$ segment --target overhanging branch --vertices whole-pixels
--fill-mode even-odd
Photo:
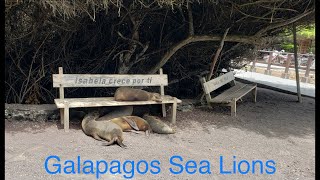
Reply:
[[[161,68],[170,58],[176,52],[181,48],[188,44],[195,42],[208,41],[221,41],[221,35],[198,35],[194,36],[190,36],[187,38],[179,42],[168,50],[164,55],[157,65],[152,68],[148,73],[149,73],[153,74],[157,72],[159,68]],[[248,44],[260,44],[260,39],[259,39],[254,36],[234,35],[229,35],[225,37],[224,41],[227,42],[238,42]]]
[[[283,22],[271,24],[265,28],[263,29],[262,29],[255,34],[255,36],[259,37],[260,35],[260,37],[265,33],[270,30],[277,29],[275,28],[280,28],[287,25],[291,24],[310,14],[315,12],[315,9],[310,9],[312,10],[307,11],[304,13],[292,18],[287,20]]]

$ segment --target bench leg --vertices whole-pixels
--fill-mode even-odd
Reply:
[[[64,108],[64,128],[65,132],[68,132],[69,130],[69,108]]]
[[[174,98],[174,102],[172,106],[172,122],[170,123],[175,124],[176,123],[176,119],[177,105],[177,100],[178,99]]]
[[[162,113],[163,117],[166,117],[166,109],[165,104],[162,104]]]
[[[64,123],[64,109],[62,108],[60,108],[60,120],[62,126]]]
[[[257,87],[256,87],[252,90],[253,98],[254,98],[254,102],[256,102],[257,91]]]
[[[234,98],[233,101],[231,103],[231,116],[236,116],[236,101]]]

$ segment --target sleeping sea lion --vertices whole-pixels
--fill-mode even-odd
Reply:
[[[82,121],[81,125],[84,133],[89,136],[91,136],[95,139],[101,141],[107,141],[109,142],[102,144],[107,146],[113,144],[117,142],[120,147],[125,147],[127,146],[122,143],[123,139],[123,133],[121,127],[111,121],[97,121],[95,120],[99,117],[99,113],[95,111],[96,112],[91,112],[86,115]]]
[[[133,106],[119,106],[111,108],[114,109],[110,112],[97,119],[97,121],[104,120],[108,120],[119,117],[126,116],[131,116],[133,112]],[[100,112],[100,116],[102,114],[104,114]]]
[[[149,124],[153,132],[155,132],[161,134],[171,134],[175,133],[175,130],[174,130],[162,121],[157,117],[156,116],[152,116],[145,114],[143,117],[143,119],[147,121]]]
[[[131,131],[135,130],[138,131],[145,131],[147,136],[151,129],[150,126],[147,121],[137,116],[124,116],[116,118],[111,119],[107,119],[105,116],[98,118],[98,121],[111,121],[121,127],[122,131]]]
[[[139,89],[135,89],[127,87],[121,87],[117,89],[114,95],[116,101],[146,101],[150,100],[155,101],[162,101],[161,95],[159,93],[155,93],[149,92]]]

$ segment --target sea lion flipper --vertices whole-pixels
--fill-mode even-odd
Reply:
[[[112,144],[114,144],[115,139],[112,139],[112,140],[108,142],[102,143],[103,146],[108,146]]]
[[[105,140],[101,138],[96,134],[91,135],[93,136],[93,138],[99,141],[105,141]]]
[[[134,130],[139,131],[139,130],[138,126],[134,120],[130,119],[131,118],[124,117],[124,119]]]
[[[122,143],[118,138],[116,141],[121,148],[127,148],[127,146]]]
[[[150,134],[150,130],[146,130],[145,132],[146,136],[149,136]]]
[[[125,132],[132,132],[138,134],[142,134],[138,131],[132,130],[128,130]]]

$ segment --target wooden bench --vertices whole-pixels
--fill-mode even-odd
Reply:
[[[166,117],[166,113],[165,104],[172,104],[172,123],[175,124],[176,120],[176,115],[177,103],[181,103],[181,100],[164,94],[164,86],[168,86],[168,80],[167,75],[162,73],[164,72],[160,68],[160,74],[152,74],[154,75],[146,74],[133,75],[125,74],[109,74],[105,75],[99,74],[63,74],[63,68],[59,66],[59,74],[53,74],[53,87],[59,88],[59,98],[54,100],[57,107],[60,108],[61,124],[65,124],[64,125],[65,132],[69,130],[69,109],[79,107],[91,107],[114,106],[143,105],[158,104],[162,104],[162,111],[163,117]],[[64,88],[87,87],[119,87],[121,86],[160,86],[160,93],[163,99],[161,102],[151,101],[115,101],[113,97],[102,97],[80,98],[64,98]]]
[[[232,116],[236,116],[236,102],[244,96],[251,91],[253,93],[254,101],[255,102],[256,102],[257,90],[257,85],[255,84],[245,84],[237,82],[236,82],[234,77],[233,72],[228,72],[228,73],[213,79],[207,82],[205,78],[201,78],[200,80],[202,85],[202,87],[205,93],[207,103],[210,105],[214,104],[218,104],[224,106],[230,106],[231,108],[231,114]],[[220,94],[213,98],[211,97],[210,93],[215,90],[228,83],[231,83],[232,87],[224,91]]]

